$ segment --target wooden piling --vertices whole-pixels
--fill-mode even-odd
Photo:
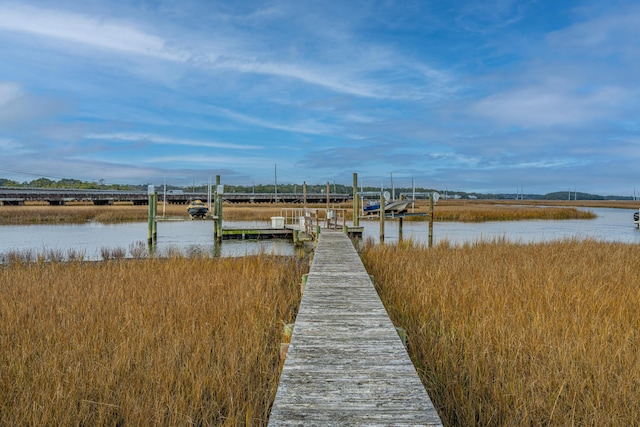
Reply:
[[[149,185],[148,188],[148,244],[151,245],[154,243],[154,224],[155,220],[154,213],[154,198],[155,190],[153,185]]]
[[[398,237],[399,241],[402,241],[403,239],[403,217],[399,217],[398,220],[398,230],[399,232]]]
[[[433,232],[434,210],[434,199],[433,194],[430,194],[429,201],[429,221],[428,242],[428,247],[432,247],[433,243]]]
[[[154,192],[153,199],[153,211],[152,232],[152,238],[154,243],[158,242],[157,241],[157,214],[158,196],[157,192]]]
[[[307,201],[307,185],[305,180],[303,183],[303,205],[306,209]]]
[[[359,201],[357,191],[358,175],[357,173],[353,173],[353,225],[357,227],[358,225],[359,227]]]
[[[214,229],[215,227],[214,235],[217,241],[220,242],[222,241],[222,223],[223,219],[222,206],[222,195],[220,190],[221,182],[220,175],[216,175],[215,181],[216,185],[216,189],[214,207],[214,214],[215,218],[214,223]]]
[[[380,207],[379,211],[380,219],[380,243],[384,243],[385,225],[385,199],[383,193],[381,193],[380,196]]]
[[[326,187],[326,206],[327,210],[329,209],[330,205],[330,182],[327,182]]]
[[[150,246],[153,242],[153,196],[149,194],[148,199],[148,243]]]

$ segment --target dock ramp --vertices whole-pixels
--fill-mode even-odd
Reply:
[[[417,374],[415,369],[350,239],[344,233],[323,230],[319,238],[294,329],[269,422],[269,426],[365,425],[369,426],[384,425],[443,425]]]

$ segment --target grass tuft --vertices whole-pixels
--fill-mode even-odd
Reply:
[[[282,324],[293,322],[300,298],[299,280],[306,268],[295,259],[265,255],[251,257],[212,259],[203,257],[162,259],[150,258],[123,260],[111,253],[106,255],[110,262],[25,262],[22,254],[0,268],[0,425],[265,425],[276,390],[281,369],[280,348]]]
[[[414,244],[376,246],[366,242],[363,252],[364,262],[395,324],[407,330],[409,351],[420,375],[445,424],[457,426],[490,425],[635,425],[640,417],[639,393],[640,369],[638,354],[640,347],[640,284],[637,273],[638,246],[625,244],[570,240],[561,242],[520,245],[497,241],[457,247],[441,244],[430,249]]]

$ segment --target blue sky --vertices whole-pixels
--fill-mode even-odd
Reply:
[[[389,186],[392,174],[395,186],[416,186],[463,191],[544,193],[571,190],[602,194],[631,195],[640,191],[640,5],[635,1],[555,1],[332,0],[318,1],[114,0],[0,1],[0,177],[23,181],[42,176],[122,183],[202,184],[218,173],[227,184],[273,183],[276,164],[278,183],[351,183],[355,171],[364,185]]]

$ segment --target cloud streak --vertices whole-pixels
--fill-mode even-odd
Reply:
[[[345,74],[345,63],[323,64],[294,63],[270,59],[250,51],[238,51],[236,45],[217,44],[214,51],[203,50],[182,40],[169,38],[139,29],[135,24],[121,20],[101,18],[90,15],[21,5],[0,6],[0,30],[22,33],[43,39],[56,40],[70,44],[67,50],[73,50],[72,45],[81,45],[100,50],[120,54],[147,57],[224,71],[255,74],[293,80],[309,85],[319,87],[343,94],[376,99],[409,99],[426,95],[415,91],[399,90],[395,87],[357,75],[376,71],[383,72],[393,69],[396,74],[398,58],[389,57],[380,62],[380,56],[364,56],[359,52],[358,66],[351,66]],[[443,81],[443,72],[419,65],[404,63],[414,69],[407,69],[406,72],[426,82],[431,80],[436,86]],[[253,37],[248,33],[241,37]]]
[[[578,7],[545,0],[526,2],[503,0],[489,6],[476,0],[448,4],[418,1],[385,3],[327,1],[319,4],[286,0],[275,3],[190,0],[182,3],[125,0],[51,3],[39,0],[0,3],[0,51],[4,52],[0,75],[0,158],[17,165],[10,170],[37,172],[49,177],[62,174],[125,176],[147,182],[155,176],[180,176],[184,185],[219,170],[235,178],[271,181],[276,162],[281,182],[349,180],[352,172],[383,182],[389,174],[411,176],[424,185],[512,191],[513,182],[541,192],[556,191],[552,183],[584,182],[585,191],[610,193],[639,185],[636,169],[640,107],[640,52],[638,48],[640,8],[630,0],[619,0],[613,5],[587,0]],[[53,161],[35,163],[32,152]],[[134,165],[144,165],[137,174]]]
[[[110,141],[118,143],[125,143],[130,142],[150,144],[168,145],[194,147],[218,148],[238,150],[258,150],[264,148],[263,146],[230,143],[178,138],[172,138],[159,135],[130,133],[115,133],[111,134],[89,134],[85,136],[88,139],[93,140]]]
[[[167,49],[165,40],[157,36],[146,33],[124,23],[112,22],[86,15],[14,4],[10,7],[0,5],[0,30],[18,32],[78,44],[86,45],[101,49],[116,51],[122,53],[149,56],[174,61],[185,61],[185,57]]]
[[[490,96],[479,101],[471,107],[471,112],[478,116],[488,118],[507,126],[520,126],[528,128],[542,128],[558,126],[588,126],[595,121],[608,119],[617,108],[624,103],[627,96],[621,88],[611,87],[606,87],[587,93],[571,92],[567,90],[568,85],[550,86],[544,86],[523,88]]]
[[[0,125],[8,127],[20,126],[50,117],[63,110],[65,106],[63,102],[36,96],[25,92],[20,84],[0,81]]]

